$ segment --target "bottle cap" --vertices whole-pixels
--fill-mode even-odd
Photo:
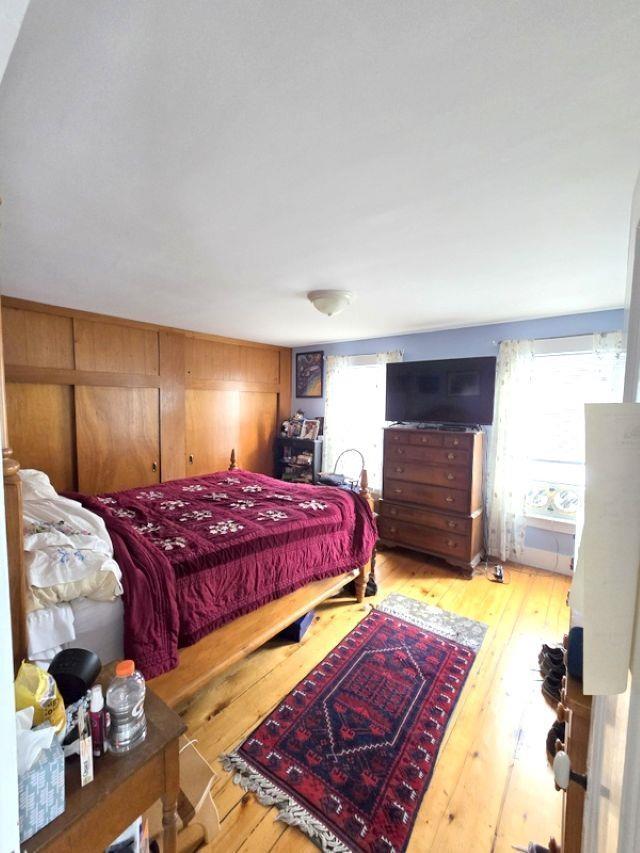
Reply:
[[[91,688],[90,695],[90,712],[98,712],[102,710],[104,706],[104,699],[101,685],[97,684]]]
[[[121,677],[127,677],[133,675],[135,669],[135,665],[133,660],[123,660],[118,663],[115,668],[115,672],[116,676]]]

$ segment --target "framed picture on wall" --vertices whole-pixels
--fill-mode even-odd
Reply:
[[[299,398],[321,398],[323,395],[323,371],[324,355],[323,351],[296,353],[296,396]]]

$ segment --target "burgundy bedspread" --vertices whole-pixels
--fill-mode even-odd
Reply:
[[[178,664],[178,647],[192,644],[215,628],[315,580],[327,578],[367,563],[375,541],[375,524],[369,506],[359,496],[337,488],[290,484],[262,475],[239,470],[168,482],[159,485],[92,497],[75,495],[84,505],[104,518],[113,542],[116,559],[122,569],[125,601],[125,650],[148,679],[172,668]]]

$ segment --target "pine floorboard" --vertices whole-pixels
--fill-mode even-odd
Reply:
[[[428,557],[401,550],[387,550],[379,554],[377,568],[379,594],[361,606],[346,598],[332,598],[317,608],[314,622],[301,644],[287,644],[273,640],[208,684],[193,700],[184,714],[189,737],[198,739],[198,747],[218,773],[212,792],[221,818],[221,833],[205,848],[208,853],[268,853],[311,853],[318,849],[296,829],[274,820],[277,810],[260,805],[252,794],[244,792],[219,765],[219,755],[236,747],[277,704],[287,692],[357,624],[375,602],[395,591],[487,623],[488,631],[446,733],[431,783],[422,803],[408,849],[409,853],[507,853],[513,844],[546,843],[551,835],[560,838],[561,796],[555,790],[545,754],[545,735],[556,715],[541,695],[537,656],[541,642],[558,642],[569,625],[566,598],[570,578],[524,567],[508,566],[508,584],[490,583],[482,573],[468,580]]]

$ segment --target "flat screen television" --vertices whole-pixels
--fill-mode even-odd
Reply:
[[[493,419],[496,357],[473,358],[387,363],[386,386],[386,421],[433,423],[447,425],[492,425]]]

